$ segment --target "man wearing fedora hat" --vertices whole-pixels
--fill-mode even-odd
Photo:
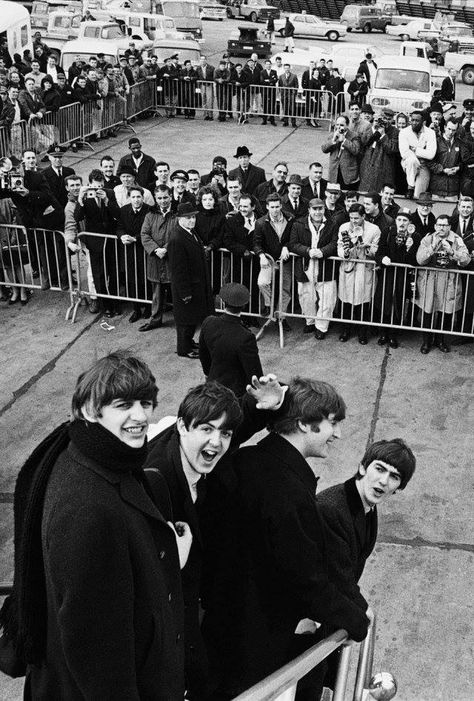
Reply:
[[[423,237],[433,232],[436,219],[432,212],[433,206],[433,202],[431,194],[426,192],[421,193],[416,201],[417,207],[415,211],[412,215],[412,222],[419,233]]]
[[[287,194],[283,195],[281,199],[283,212],[295,219],[306,216],[308,212],[308,207],[309,201],[301,196],[301,194],[303,183],[301,176],[298,174],[291,174],[288,183],[288,190]]]
[[[265,170],[251,163],[250,159],[252,155],[247,146],[238,146],[234,156],[240,165],[236,168],[231,170],[228,175],[229,179],[237,177],[242,182],[242,191],[253,195],[259,184],[266,182]]]
[[[231,282],[222,286],[219,292],[219,296],[224,303],[225,307],[224,313],[219,316],[212,315],[207,317],[202,324],[199,340],[199,355],[204,374],[208,381],[216,381],[232,390],[239,399],[244,396],[247,386],[255,374],[259,377],[263,374],[256,341],[254,334],[243,325],[240,317],[243,310],[249,303],[250,295],[249,290],[243,284]]]
[[[214,308],[207,264],[203,243],[194,231],[197,209],[195,205],[189,202],[185,202],[178,205],[177,210],[177,225],[170,238],[168,246],[168,252],[174,315],[176,324],[177,338],[177,356],[198,359],[197,345],[193,339],[196,328],[206,317],[214,312]]]

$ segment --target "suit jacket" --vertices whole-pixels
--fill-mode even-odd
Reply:
[[[333,143],[332,137],[322,144],[321,148],[324,153],[329,153],[329,164],[328,181],[335,183],[338,182],[338,173],[341,172],[343,179],[346,184],[350,184],[356,182],[359,178],[358,156],[361,148],[360,138],[353,132],[349,130],[346,133],[346,139],[342,147],[340,143]]]
[[[266,180],[265,171],[261,168],[250,163],[246,172],[245,172],[239,167],[232,170],[228,173],[228,179],[233,179],[238,178],[242,183],[242,192],[250,194],[254,194],[257,187]]]
[[[185,190],[182,195],[180,201],[174,198],[174,194],[172,191],[171,198],[171,208],[172,212],[176,213],[179,205],[188,202],[194,205],[196,205],[195,197],[192,193],[187,190]]]
[[[70,175],[75,175],[75,169],[65,166],[62,167],[62,175],[58,176],[51,166],[45,168],[42,172],[48,184],[51,191],[63,208],[67,205],[68,197],[65,182],[65,178]]]
[[[295,73],[290,73],[288,77],[283,72],[278,79],[278,86],[281,87],[291,88],[298,89],[298,79]]]
[[[281,198],[282,204],[282,208],[284,213],[296,219],[307,216],[308,210],[309,200],[301,196],[298,199],[298,207],[295,209],[290,201],[288,193]]]
[[[71,442],[55,463],[47,485],[42,516],[42,535],[47,605],[47,665],[30,668],[31,697],[48,699],[111,698],[127,701],[151,698],[163,701],[178,701],[184,697],[184,616],[178,556],[174,535],[156,506],[131,472],[117,473],[85,457]]]
[[[412,214],[412,221],[417,231],[422,238],[428,234],[433,233],[436,219],[434,214],[431,211],[428,215],[427,220],[427,225],[424,225],[417,209]]]
[[[206,510],[213,513],[221,547],[215,542],[216,552],[210,552],[209,563],[218,564],[209,594],[203,627],[204,633],[219,651],[219,661],[226,672],[227,692],[239,693],[285,664],[294,654],[292,647],[295,629],[301,618],[307,618],[335,628],[345,628],[354,639],[361,640],[366,634],[368,622],[365,611],[348,597],[330,580],[328,570],[328,551],[325,532],[316,501],[317,479],[304,457],[282,436],[271,433],[255,446],[243,448],[233,456],[227,468],[213,474],[208,486]]]
[[[278,75],[274,69],[270,69],[268,73],[266,69],[263,69],[260,74],[260,84],[265,87],[274,86],[278,83]]]
[[[257,256],[264,252],[270,254],[275,261],[279,259],[283,246],[289,246],[291,228],[294,220],[284,215],[286,223],[281,239],[279,239],[270,221],[268,214],[257,220],[254,233],[254,251]]]
[[[204,69],[201,65],[196,68],[197,79],[201,81],[213,81],[214,75],[215,67],[207,63]]]
[[[26,89],[19,92],[18,101],[20,105],[20,111],[22,119],[28,120],[30,116],[39,112],[43,114],[46,112],[46,108],[41,98],[38,95],[32,96]]]
[[[328,551],[329,573],[332,581],[337,583],[338,587],[362,608],[367,608],[367,603],[360,592],[358,582],[362,574],[367,559],[373,550],[377,536],[378,523],[376,507],[366,516],[361,499],[356,486],[356,481],[353,477],[344,483],[336,485],[320,492],[316,499],[321,516],[325,526],[328,545]]]
[[[119,162],[117,170],[117,173],[120,174],[122,166],[127,166],[134,169],[136,182],[142,187],[149,189],[152,189],[156,179],[154,172],[156,165],[155,159],[148,155],[144,154],[141,162],[137,170],[135,163],[131,154],[129,154],[122,157]]]
[[[255,196],[257,199],[262,210],[262,215],[266,209],[266,199],[269,194],[277,193],[282,198],[288,191],[288,187],[287,183],[283,183],[278,191],[276,189],[272,178],[260,184],[257,188],[255,192]]]
[[[312,234],[308,222],[308,216],[293,223],[290,236],[289,250],[300,257],[296,259],[295,266],[295,277],[298,282],[308,282],[308,278],[305,273],[308,268],[310,257],[309,253],[312,246]],[[330,222],[325,221],[320,233],[318,247],[323,254],[323,259],[337,255],[337,241],[338,229]],[[316,259],[320,261],[318,272],[318,281],[328,281],[336,279],[336,263],[328,260],[324,265],[321,259]]]
[[[95,198],[84,198],[82,207],[78,202],[74,216],[77,222],[84,220],[85,231],[93,233],[115,234],[116,230],[116,221],[120,214],[120,210],[116,203],[113,191],[105,190],[109,199],[106,205],[102,200],[98,203]],[[102,253],[104,246],[104,240],[100,237],[89,237],[86,235],[83,237],[89,250],[96,253]]]
[[[232,390],[238,397],[242,397],[246,391],[246,387],[251,381],[253,374],[260,378],[263,373],[259,356],[255,335],[243,325],[240,317],[224,313],[218,317],[214,316],[207,317],[202,324],[199,341],[199,354],[203,371],[208,380],[216,381]]]
[[[451,216],[451,229],[460,236],[464,239],[468,237],[472,238],[472,234],[474,233],[474,214],[471,214],[467,221],[467,227],[462,235],[459,226],[459,215],[460,214],[456,213]]]
[[[303,185],[301,193],[302,197],[306,198],[308,201],[316,197],[318,197],[324,201],[327,184],[327,180],[323,178],[319,181],[319,194],[313,192],[308,176],[303,179]]]
[[[244,255],[246,251],[253,251],[254,245],[254,231],[249,231],[244,224],[244,218],[240,212],[226,218],[224,228],[224,233],[223,246],[235,255],[240,257]]]
[[[246,64],[242,71],[241,79],[249,85],[260,85],[260,71],[255,67],[252,71],[247,63]]]

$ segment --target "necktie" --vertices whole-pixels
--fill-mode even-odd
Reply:
[[[464,219],[460,219],[460,232],[462,237],[464,237],[465,229],[465,221]]]
[[[427,225],[427,219],[425,218],[423,218],[423,226],[426,227]]]

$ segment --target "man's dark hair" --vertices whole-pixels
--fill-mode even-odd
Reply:
[[[382,440],[372,443],[367,449],[361,461],[361,465],[366,468],[374,461],[379,460],[393,467],[400,473],[401,479],[399,489],[403,490],[411,479],[414,473],[416,465],[416,459],[412,451],[402,438],[396,438],[391,440]],[[355,478],[361,480],[362,476],[358,470]]]
[[[187,171],[188,175],[192,174],[197,175],[200,177],[200,174],[198,170],[194,169],[190,169]]]
[[[212,381],[191,388],[178,408],[178,418],[182,418],[186,430],[218,419],[225,415],[223,429],[234,430],[238,427],[242,419],[242,412],[238,401],[235,395],[231,390],[216,382]]]
[[[311,162],[308,168],[309,170],[313,167],[315,167],[322,168],[322,164],[319,162]]]
[[[353,101],[350,101],[348,106],[349,110],[352,106],[357,106],[360,110],[360,106],[357,100],[352,100]]]
[[[171,188],[166,185],[165,185],[160,184],[155,187],[155,193],[160,192],[169,194],[171,197],[172,192]]]
[[[410,116],[416,115],[420,115],[422,118],[424,122],[425,120],[425,114],[420,110],[413,110],[410,114]]]
[[[148,366],[141,360],[126,350],[118,350],[95,362],[91,367],[79,376],[72,400],[72,413],[74,418],[85,420],[80,409],[85,406],[90,414],[95,417],[100,416],[102,408],[110,404],[114,399],[135,400],[150,400],[156,407],[158,390],[155,379]]]
[[[107,154],[103,156],[100,161],[100,165],[102,165],[104,161],[113,161],[114,163],[114,158],[110,155]]]
[[[296,377],[290,381],[285,399],[285,408],[283,416],[279,415],[271,421],[271,427],[274,432],[284,435],[295,433],[298,429],[299,422],[311,425],[313,431],[317,431],[318,425],[332,413],[337,421],[344,420],[346,409],[345,402],[332,385],[325,382],[300,377]]]
[[[447,214],[441,214],[437,216],[435,221],[436,223],[441,220],[445,220],[449,222],[451,221],[451,217]]]
[[[360,194],[356,191],[349,190],[345,193],[344,197],[344,201],[351,199],[358,199],[359,195]]]
[[[66,176],[64,179],[64,181],[66,185],[70,182],[79,180],[81,183],[81,185],[83,181],[82,176],[81,176],[77,174],[73,174]]]
[[[160,161],[155,164],[155,169],[160,166],[164,166],[170,169],[170,164],[164,161]]]
[[[362,204],[356,203],[354,203],[349,209],[348,213],[350,214],[353,213],[357,213],[361,216],[365,217],[366,213],[364,208]]]
[[[105,182],[105,177],[102,171],[98,169],[94,169],[89,173],[88,180],[90,184],[93,180],[98,181]]]
[[[143,196],[144,192],[144,189],[139,185],[135,185],[133,186],[132,186],[129,192],[129,194],[130,196],[132,192],[137,191]]]
[[[270,193],[266,198],[266,204],[268,204],[272,202],[281,202],[281,199],[278,193]]]
[[[380,191],[383,192],[383,190],[387,187],[394,190],[396,189],[393,183],[387,182],[385,182],[382,186]]]
[[[364,194],[364,198],[370,199],[373,204],[375,204],[380,207],[381,203],[381,199],[379,194],[375,192],[368,192]]]

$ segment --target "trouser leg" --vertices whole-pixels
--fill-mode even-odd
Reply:
[[[183,356],[181,355],[186,355],[193,350],[192,342],[194,333],[196,329],[196,325],[185,325],[177,324],[176,328],[177,334],[177,354]]]
[[[331,281],[317,283],[315,288],[318,296],[318,306],[317,317],[315,321],[315,327],[319,330],[324,333],[328,332],[330,318],[332,318],[337,298],[337,285],[335,280]]]
[[[311,326],[315,324],[314,318],[316,311],[316,294],[315,283],[309,282],[298,282],[297,285],[299,300],[302,313],[306,318],[306,325]]]

